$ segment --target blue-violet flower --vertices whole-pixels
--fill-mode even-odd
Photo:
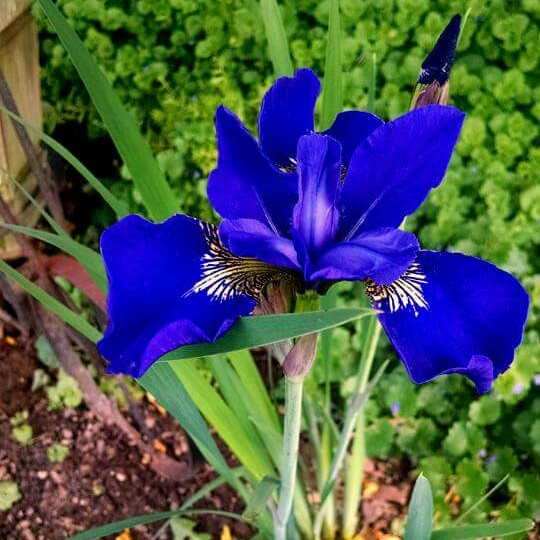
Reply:
[[[255,139],[232,112],[222,106],[216,112],[218,162],[208,181],[208,198],[222,219],[219,227],[179,214],[158,225],[132,214],[103,232],[101,247],[109,279],[109,325],[99,347],[111,371],[140,376],[160,356],[182,345],[217,340],[242,316],[251,314],[268,284],[286,280],[300,290],[312,289],[324,293],[330,285],[340,280],[362,281],[381,323],[413,381],[423,383],[443,374],[460,373],[472,379],[480,393],[490,389],[494,378],[509,367],[522,336],[528,308],[528,295],[516,279],[487,261],[457,253],[421,250],[416,236],[399,228],[405,217],[415,211],[443,179],[465,115],[453,106],[425,105],[386,123],[370,112],[342,111],[327,132],[315,133],[314,110],[321,84],[311,69],[299,69],[292,78],[280,77],[264,96],[259,118],[259,142]]]

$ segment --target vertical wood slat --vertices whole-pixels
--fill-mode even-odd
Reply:
[[[31,0],[0,0],[0,66],[13,94],[22,117],[32,125],[41,128],[42,124],[42,113],[39,74],[39,52],[36,27],[30,12]],[[31,224],[36,218],[35,212],[13,183],[13,178],[22,183],[28,191],[34,192],[38,183],[31,173],[24,153],[9,119],[0,113],[0,192],[14,213],[22,223]],[[10,236],[5,236],[0,239],[0,257],[5,258],[17,256],[19,252],[16,242]],[[34,144],[38,144],[37,136],[31,134]]]

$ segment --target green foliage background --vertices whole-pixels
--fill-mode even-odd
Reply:
[[[533,306],[524,343],[513,368],[497,381],[494,394],[477,399],[466,381],[453,376],[419,388],[410,383],[400,365],[384,381],[370,405],[368,436],[370,454],[382,456],[406,454],[432,481],[443,521],[453,511],[467,507],[508,472],[512,476],[506,486],[475,512],[475,518],[492,511],[509,518],[518,515],[540,517],[540,399],[538,391],[540,368],[540,341],[537,310],[540,305],[539,240],[540,202],[538,128],[540,115],[538,67],[540,0],[448,0],[341,0],[345,108],[366,108],[370,58],[376,53],[378,67],[376,113],[388,119],[407,111],[421,61],[452,14],[471,8],[451,80],[451,102],[469,114],[446,181],[408,223],[427,248],[457,250],[484,257],[513,272],[530,290]],[[67,17],[101,65],[123,101],[133,110],[186,212],[211,219],[212,215],[204,196],[207,175],[216,163],[212,111],[223,102],[254,128],[260,98],[273,79],[257,0],[64,0],[60,2]],[[104,135],[88,97],[61,45],[41,20],[42,82],[45,100],[51,104],[47,116],[49,127],[72,118],[88,126],[89,142]],[[295,67],[308,66],[323,74],[329,1],[287,0],[282,10]],[[358,333],[338,329],[333,374],[337,384],[351,374],[357,361]],[[138,198],[130,183],[117,179],[111,188],[137,208]],[[354,301],[354,293],[345,287],[340,301]],[[458,496],[451,505],[444,501],[447,493]],[[339,385],[345,395],[347,383]]]

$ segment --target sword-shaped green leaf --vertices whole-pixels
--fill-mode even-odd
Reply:
[[[431,536],[433,515],[433,501],[431,487],[429,482],[426,477],[420,474],[415,484],[409,508],[405,532],[404,540],[430,540]]]
[[[339,0],[331,0],[330,4],[330,8],[327,45],[325,67],[320,125],[321,131],[330,127],[336,116],[342,108],[343,102],[342,73],[341,44],[341,35],[339,5]]]
[[[458,526],[435,530],[432,532],[431,540],[474,540],[488,538],[501,538],[530,531],[535,524],[529,519],[519,519],[500,523],[479,524]]]
[[[84,165],[66,148],[56,140],[29,124],[20,117],[7,109],[0,104],[0,110],[7,115],[13,120],[24,126],[25,128],[34,133],[46,144],[59,155],[77,171],[96,191],[112,209],[118,218],[120,218],[127,214],[129,210],[127,204],[114,196],[103,184],[99,179],[92,174],[88,168]]]
[[[107,280],[102,258],[97,252],[66,235],[61,235],[28,227],[4,223],[0,223],[0,227],[40,240],[56,247],[75,258],[86,270],[102,291],[107,291]]]
[[[51,311],[57,315],[65,322],[91,341],[96,342],[101,338],[102,334],[80,315],[72,311],[34,283],[28,279],[4,261],[0,259],[0,270],[5,276],[14,281],[24,290]]]
[[[162,220],[179,211],[173,193],[142,135],[134,118],[122,104],[100,68],[74,30],[51,0],[37,0],[63,44],[88,91],[94,104],[113,140],[152,218],[158,220]]]
[[[184,346],[162,357],[160,361],[172,361],[176,360],[209,356],[258,347],[321,331],[348,323],[362,317],[376,314],[373,310],[365,308],[340,308],[335,310],[297,313],[244,317],[237,322],[228,333],[216,342]]]
[[[291,61],[287,39],[281,15],[276,0],[260,0],[262,15],[268,42],[269,55],[273,65],[276,76],[291,76],[293,73],[293,66]]]

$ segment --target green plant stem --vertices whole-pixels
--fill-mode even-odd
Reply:
[[[299,442],[301,426],[302,397],[303,389],[303,378],[299,380],[285,379],[286,396],[284,430],[281,472],[281,486],[277,511],[275,518],[275,540],[286,540],[286,531],[292,508],[296,483]]]
[[[343,519],[343,538],[353,538],[358,522],[358,508],[361,498],[361,485],[363,477],[365,454],[364,420],[362,411],[356,415],[356,425],[351,436],[356,433],[351,454],[348,460],[345,477],[345,499]],[[381,327],[376,317],[372,317],[369,321],[366,333],[366,338],[362,351],[362,355],[355,384],[355,394],[362,393],[366,390],[381,331]]]

